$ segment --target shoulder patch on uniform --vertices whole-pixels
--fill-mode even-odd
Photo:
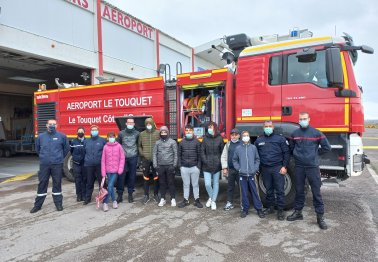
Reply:
[[[58,138],[56,137],[54,137],[53,140],[58,140]]]
[[[262,142],[258,143],[259,147],[261,144],[261,146],[266,144],[264,143],[266,142]]]
[[[289,145],[289,142],[286,140],[285,140],[287,145]]]

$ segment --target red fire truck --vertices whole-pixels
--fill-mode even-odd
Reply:
[[[95,124],[100,127],[100,135],[105,136],[108,131],[115,131],[124,126],[124,116],[153,116],[158,127],[165,125],[169,126],[171,136],[179,141],[182,136],[185,124],[190,123],[195,127],[195,134],[200,138],[204,135],[207,122],[213,121],[217,123],[225,140],[229,137],[230,130],[236,126],[241,130],[249,130],[253,140],[263,133],[262,124],[264,120],[273,120],[276,132],[288,137],[298,126],[298,113],[305,111],[311,115],[311,125],[322,131],[328,138],[332,146],[332,151],[321,158],[321,170],[323,176],[344,180],[351,176],[361,175],[365,160],[361,137],[364,130],[364,115],[362,103],[362,88],[357,85],[353,71],[353,65],[357,59],[357,51],[373,54],[373,49],[366,46],[354,46],[351,36],[337,37],[289,37],[266,42],[261,38],[253,43],[246,35],[242,34],[225,38],[231,52],[222,53],[229,66],[226,68],[178,74],[173,80],[161,77],[121,82],[35,92],[35,136],[44,131],[47,118],[58,119],[59,130],[71,138],[75,138],[77,126],[83,126],[88,130],[90,125]],[[288,208],[293,204],[295,192],[292,182],[294,174],[292,164],[286,176],[285,192]],[[260,179],[261,194],[265,195],[265,187]],[[136,121],[139,129],[143,129],[143,121]],[[68,174],[70,160],[66,159]]]

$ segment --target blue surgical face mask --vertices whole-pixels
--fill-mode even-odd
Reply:
[[[210,129],[209,127],[208,132],[210,135],[214,135],[214,131],[211,127]]]
[[[153,129],[152,128],[152,125],[148,125],[145,127],[149,130]]]
[[[236,143],[240,140],[238,139],[231,139],[232,144],[233,143]]]
[[[131,130],[132,129],[134,128],[134,125],[127,125],[127,129]]]
[[[273,132],[273,128],[271,127],[264,127],[264,133],[268,136],[270,136]]]
[[[188,139],[192,139],[193,138],[193,134],[189,133],[187,134],[186,135],[187,140]]]
[[[48,131],[51,132],[55,132],[56,130],[56,126],[54,125],[48,125]]]
[[[307,120],[300,120],[299,123],[302,128],[307,128],[309,124],[309,121]]]
[[[94,137],[98,136],[98,130],[91,130],[91,134],[93,138]]]
[[[109,141],[110,143],[114,143],[115,141],[115,137],[109,137]]]

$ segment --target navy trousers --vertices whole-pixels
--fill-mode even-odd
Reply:
[[[248,214],[248,211],[250,206],[248,197],[248,193],[249,191],[252,196],[253,204],[255,209],[257,210],[261,210],[262,209],[262,205],[257,189],[258,191],[255,181],[255,177],[251,176],[246,176],[240,175],[240,184],[242,196],[242,207],[244,212],[245,210]]]
[[[135,190],[135,183],[137,166],[138,160],[138,156],[133,156],[135,157],[126,157],[125,165],[123,174],[118,176],[117,183],[117,193],[122,195],[124,191],[125,183],[127,184],[128,194],[132,194]]]
[[[86,188],[86,195],[85,200],[87,201],[91,201],[92,194],[94,189],[94,183],[97,178],[99,187],[100,188],[101,183],[102,179],[101,170],[101,164],[94,166],[86,166],[85,169],[87,179]],[[104,187],[106,187],[105,184]]]
[[[78,197],[86,198],[86,186],[87,176],[84,170],[84,168],[83,164],[81,164],[73,163],[73,172],[75,180],[75,186],[77,198]]]
[[[295,182],[296,192],[295,205],[294,210],[302,210],[304,206],[305,198],[304,190],[305,182],[306,176],[309,183],[312,191],[313,199],[313,203],[315,210],[316,214],[324,214],[324,206],[320,190],[321,184],[321,180],[319,167],[305,167],[295,166]]]
[[[276,205],[279,210],[284,210],[285,200],[284,188],[285,182],[285,177],[279,173],[282,166],[280,164],[279,166],[269,167],[265,166],[261,166],[261,171],[263,182],[267,192],[266,199],[267,203],[267,207],[275,206]]]
[[[52,178],[52,194],[54,203],[57,207],[62,205],[63,195],[62,197],[61,183],[63,172],[63,164],[48,165],[44,165],[40,164],[40,169],[38,173],[39,184],[38,185],[37,195],[34,206],[41,208],[47,195],[47,191],[50,175]]]

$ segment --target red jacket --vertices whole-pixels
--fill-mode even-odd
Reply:
[[[107,173],[113,173],[122,174],[124,170],[125,160],[125,156],[124,151],[121,145],[117,142],[112,143],[108,142],[104,147],[103,150],[101,164],[101,172],[103,177],[105,177]]]

